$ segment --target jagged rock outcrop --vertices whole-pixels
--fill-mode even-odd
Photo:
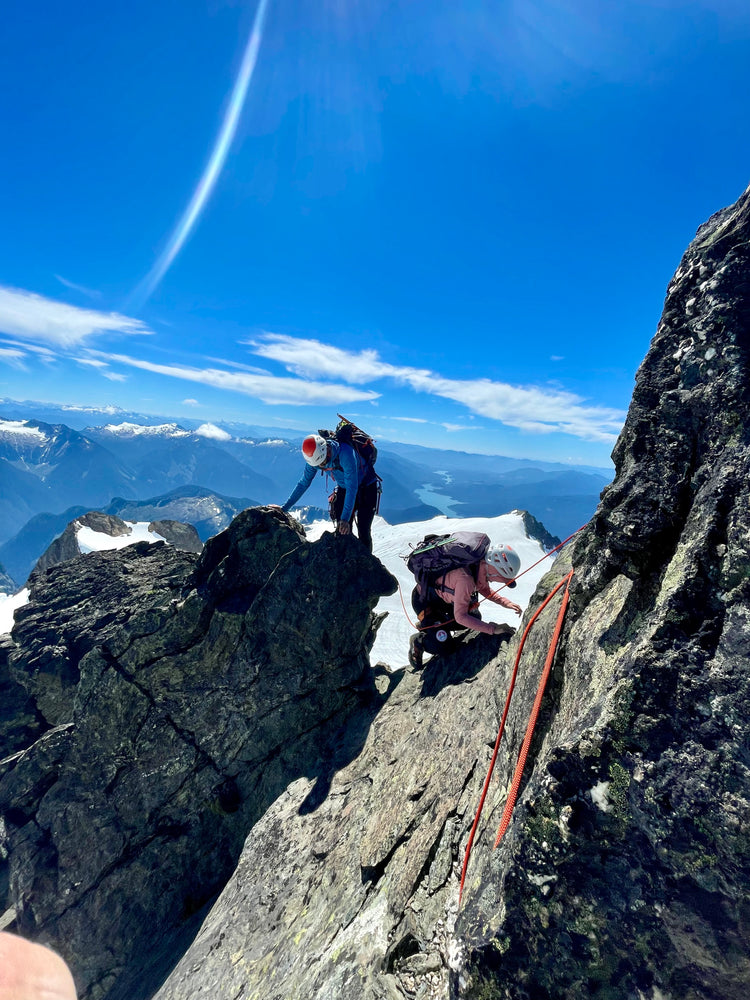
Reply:
[[[318,775],[323,760],[355,751],[336,747],[337,734],[360,705],[362,677],[370,687],[367,652],[374,638],[371,611],[380,595],[394,592],[395,580],[355,539],[328,534],[315,544],[307,543],[300,528],[281,511],[258,508],[241,513],[227,530],[209,541],[200,559],[157,542],[85,556],[34,576],[31,598],[12,634],[11,670],[28,685],[46,728],[31,746],[0,762],[1,859],[19,932],[53,943],[71,964],[83,999],[148,997],[179,954],[181,937],[195,932],[196,915],[230,878],[248,831],[286,787],[297,779]],[[46,689],[37,687],[35,672],[47,653],[61,662],[59,690],[70,692],[72,712],[50,718]],[[123,606],[103,608],[107,574]],[[156,593],[128,588],[127,579],[149,576]],[[90,621],[76,644],[71,622]],[[79,602],[75,615],[66,602],[66,596]],[[61,637],[61,649],[50,650],[54,635]]]
[[[199,553],[203,550],[203,544],[195,527],[191,524],[168,519],[151,521],[148,526],[149,531],[164,538],[166,542],[184,551]]]
[[[72,719],[82,660],[96,645],[114,638],[123,628],[127,629],[180,597],[186,578],[194,566],[196,558],[159,543],[140,542],[119,551],[104,551],[77,557],[69,569],[70,560],[33,575],[29,582],[31,602],[16,610],[13,643],[8,658],[13,682],[30,696],[34,705],[35,731],[39,735],[47,728],[69,723]],[[26,748],[27,742],[16,745],[0,745],[1,756]]]
[[[463,969],[464,997],[565,998],[737,1000],[750,992],[750,936],[747,903],[750,886],[750,432],[750,189],[734,206],[717,214],[698,231],[669,287],[662,320],[638,375],[632,404],[614,455],[617,477],[573,550],[572,602],[546,714],[532,749],[533,761],[512,828],[494,854],[484,841],[474,856],[470,884],[458,928],[468,952]],[[496,829],[503,796],[494,796],[488,814],[488,829]],[[523,714],[511,723],[509,751],[518,750]],[[547,587],[572,563],[557,563]]]
[[[538,540],[543,547],[548,552],[560,545],[562,540],[558,537],[549,533],[542,523],[529,512],[524,510],[519,512],[521,515],[526,533],[528,537]]]
[[[9,635],[2,634],[0,640],[0,761],[18,748],[28,747],[43,729],[35,703],[9,666],[10,657],[16,648]]]
[[[15,582],[6,571],[3,565],[0,562],[0,593],[13,593],[17,588]]]

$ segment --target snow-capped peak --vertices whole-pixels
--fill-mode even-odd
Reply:
[[[134,437],[138,436],[151,437],[189,437],[191,433],[175,423],[171,423],[149,426],[124,422],[120,424],[106,424],[102,430],[121,437]]]
[[[0,434],[6,439],[20,439],[25,444],[41,445],[48,441],[48,435],[38,427],[30,425],[28,421],[14,420],[6,420],[0,418]]]

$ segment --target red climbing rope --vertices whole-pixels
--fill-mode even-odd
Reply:
[[[534,563],[521,572],[515,579],[517,580],[539,564],[545,559],[552,555],[556,552],[561,549],[577,535],[587,525],[583,525],[564,540],[544,555]],[[507,584],[502,585],[507,587]]]
[[[557,648],[569,600],[569,585],[573,574],[573,570],[564,578],[565,588],[561,605],[538,687],[512,783],[510,792],[506,803],[494,846],[496,848],[508,828],[511,816],[517,797],[529,749],[540,710],[543,695]]]
[[[493,772],[516,681],[520,660],[526,640],[534,623],[555,594],[565,585],[564,604],[567,608],[569,582],[573,574],[572,570],[568,575],[559,582],[548,595],[536,611],[526,626],[519,644],[517,651],[506,701],[495,745],[475,817],[467,844],[463,865],[459,893],[459,906],[461,900],[472,847]],[[559,632],[557,628],[553,640],[556,649]],[[552,658],[548,653],[548,660],[551,666]]]

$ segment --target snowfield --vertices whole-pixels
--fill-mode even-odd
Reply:
[[[23,445],[43,445],[48,441],[48,437],[41,429],[29,425],[27,421],[0,419],[0,432],[6,441],[13,442],[15,441]]]
[[[159,541],[167,541],[163,537],[148,529],[149,522],[125,522],[133,528],[129,535],[114,536],[101,532],[97,532],[87,526],[79,526],[76,533],[78,546],[82,554],[87,554],[91,552],[122,548],[140,541],[146,541],[151,543]]]
[[[13,595],[0,594],[0,635],[10,632],[13,626],[14,618],[13,619],[14,611],[28,603],[29,595],[29,590],[25,588]]]

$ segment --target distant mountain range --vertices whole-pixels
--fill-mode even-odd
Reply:
[[[51,425],[33,418],[25,420],[7,420],[0,412],[0,542],[12,537],[34,514],[45,512],[59,512],[72,505],[79,504],[91,508],[108,503],[114,495],[137,496],[140,485],[135,474],[110,450],[64,424]]]
[[[304,469],[299,447],[303,436],[295,431],[237,425],[184,424],[121,411],[101,411],[0,400],[0,565],[21,586],[39,556],[72,519],[92,509],[134,520],[168,518],[193,524],[203,540],[225,527],[238,511],[250,506],[284,502]],[[459,517],[494,516],[516,509],[529,511],[553,534],[564,538],[588,521],[609,478],[606,470],[426,448],[379,440],[377,468],[383,487],[379,513],[391,524],[426,520],[440,514]],[[326,511],[332,481],[321,475],[301,500],[315,511]]]

